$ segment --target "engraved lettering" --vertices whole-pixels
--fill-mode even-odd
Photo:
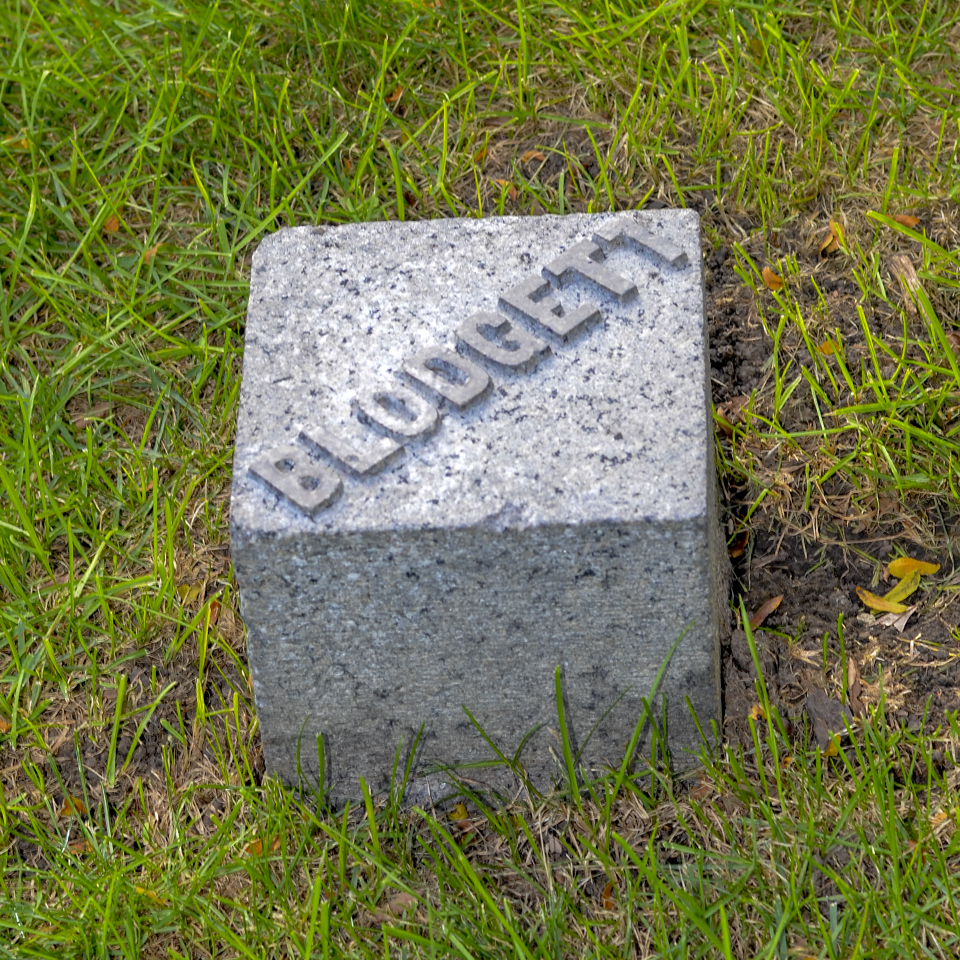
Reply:
[[[439,414],[436,408],[410,389],[398,385],[388,389],[372,388],[361,393],[357,400],[359,420],[377,426],[398,437],[410,439],[432,432],[439,424]]]
[[[671,266],[677,268],[684,266],[688,263],[687,254],[677,245],[644,229],[632,219],[622,218],[606,224],[593,234],[593,239],[606,253],[628,243],[649,251],[663,259]]]
[[[561,288],[567,283],[572,276],[579,276],[593,283],[614,296],[621,302],[637,294],[636,285],[605,267],[596,261],[602,260],[603,254],[599,246],[589,240],[582,240],[571,247],[565,252],[542,269],[542,275]]]
[[[494,362],[513,369],[526,367],[541,354],[549,349],[545,342],[518,327],[505,317],[494,313],[482,312],[473,315],[462,323],[456,332],[458,339],[480,355]]]
[[[596,304],[584,303],[571,313],[565,314],[561,305],[554,299],[546,295],[552,288],[549,282],[538,277],[529,277],[503,294],[499,299],[499,307],[516,313],[545,327],[564,339],[579,331],[583,325],[600,317],[600,311]]]
[[[403,450],[402,445],[387,437],[380,437],[368,450],[360,450],[322,425],[311,425],[301,432],[300,437],[303,441],[333,457],[345,467],[360,476],[370,475],[380,471]]]
[[[331,504],[342,491],[342,480],[334,470],[324,465],[312,462],[304,449],[291,445],[283,445],[268,451],[250,465],[249,471],[263,481],[275,492],[283,496],[307,515],[312,516]]]

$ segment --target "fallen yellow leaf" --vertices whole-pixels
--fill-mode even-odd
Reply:
[[[858,596],[865,605],[871,610],[895,613],[901,613],[905,612],[907,608],[904,604],[887,600],[872,593],[858,586],[856,590]]]
[[[177,594],[181,601],[184,605],[196,601],[202,597],[204,586],[203,582],[199,582],[192,584],[182,583],[176,589]]]
[[[919,588],[920,582],[920,571],[914,570],[885,594],[883,599],[889,602],[901,602],[910,596]]]
[[[83,839],[81,840],[77,840],[69,844],[68,847],[69,852],[76,855],[80,855],[93,852],[93,845],[87,840]]]
[[[12,728],[11,723],[2,717],[0,717],[0,734],[8,733]]]
[[[64,800],[60,810],[60,816],[85,816],[88,811],[86,806],[80,798],[68,795]]]
[[[403,86],[397,85],[391,94],[385,98],[385,103],[392,104],[398,102],[403,94]]]
[[[509,199],[514,200],[517,198],[517,191],[515,185],[504,179],[495,179],[494,183],[502,189],[506,189]]]
[[[475,153],[473,157],[474,162],[478,163],[482,163],[486,158],[488,154],[488,149],[484,146]]]
[[[522,163],[526,163],[535,160],[543,163],[546,159],[546,156],[541,151],[535,150],[528,150],[522,155],[521,160]]]
[[[461,800],[453,809],[450,813],[449,819],[454,822],[465,820],[469,818],[469,814],[465,804]]]
[[[750,711],[749,717],[754,720],[761,719],[766,719],[765,712],[760,704],[754,704]]]
[[[165,905],[167,901],[166,901],[150,889],[139,886],[135,886],[135,891],[137,894],[145,896],[160,905]]]
[[[840,735],[836,735],[831,738],[830,742],[824,751],[824,755],[828,757],[834,757],[839,755],[839,751]]]
[[[818,352],[824,355],[834,355],[836,351],[835,345],[832,340],[828,340],[818,346]]]
[[[784,280],[769,267],[764,267],[762,271],[762,276],[764,284],[770,289],[774,291],[778,291],[782,289],[784,285]]]
[[[145,251],[143,258],[146,263],[152,263],[156,256],[159,250],[160,245],[159,243]]]
[[[899,579],[906,577],[914,570],[918,572],[922,575],[932,575],[939,571],[941,565],[926,562],[909,557],[899,557],[892,561],[888,566],[888,570],[891,575]]]

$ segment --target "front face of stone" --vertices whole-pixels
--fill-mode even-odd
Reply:
[[[704,727],[718,715],[717,561],[698,220],[687,210],[609,215],[368,224],[285,230],[264,241],[254,258],[231,508],[233,551],[246,623],[258,710],[268,766],[289,781],[317,775],[316,734],[323,733],[329,786],[337,796],[358,796],[357,776],[379,789],[387,784],[400,738],[408,745],[423,726],[418,768],[488,759],[493,755],[462,709],[465,705],[503,752],[511,756],[535,726],[521,759],[542,784],[556,767],[554,668],[561,666],[568,723],[581,745],[599,721],[582,754],[587,767],[619,763],[658,668],[678,635],[687,629],[664,678],[673,747],[697,742],[684,698],[690,698]]]

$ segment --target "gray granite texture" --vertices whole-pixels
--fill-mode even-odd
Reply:
[[[554,670],[561,666],[566,717],[587,771],[619,763],[662,660],[685,629],[662,683],[674,760],[699,742],[687,700],[705,729],[719,717],[719,614],[725,605],[722,551],[716,514],[699,225],[691,210],[551,217],[363,224],[282,230],[263,241],[253,260],[231,507],[232,543],[267,767],[289,782],[318,780],[316,735],[323,734],[327,787],[335,799],[359,796],[359,775],[376,791],[387,787],[400,741],[403,753],[423,727],[414,772],[490,759],[494,755],[466,716],[464,705],[503,752],[512,756],[532,729],[520,760],[541,787],[559,772]],[[490,775],[482,768],[463,771],[477,781]]]

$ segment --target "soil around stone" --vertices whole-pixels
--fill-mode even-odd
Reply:
[[[865,609],[856,592],[857,587],[884,592],[886,587],[875,580],[885,561],[901,552],[942,565],[934,583],[957,579],[953,560],[960,543],[959,519],[934,513],[929,522],[935,536],[934,543],[918,543],[917,531],[894,515],[860,518],[829,516],[806,532],[779,515],[756,513],[743,536],[733,536],[750,503],[749,490],[728,485],[721,487],[734,574],[731,600],[736,608],[741,596],[749,618],[767,601],[782,595],[782,602],[754,633],[759,661],[770,699],[784,717],[806,730],[804,708],[810,690],[823,690],[838,704],[846,699],[846,659],[852,657],[862,678],[864,704],[870,707],[883,699],[888,720],[932,733],[949,728],[949,715],[960,709],[960,601],[946,601],[927,585],[909,602],[920,602],[917,612],[902,631],[883,625]],[[734,269],[734,258],[726,246],[705,252],[705,280],[714,406],[733,410],[769,387],[771,342],[759,318],[754,295]],[[859,304],[872,328],[891,329],[900,323],[886,304],[864,304],[858,286],[828,264],[818,263],[817,285],[805,284],[798,295],[813,309],[823,292],[829,297],[831,322],[839,325],[848,350],[866,349],[858,315]],[[758,701],[755,666],[744,630],[737,628],[722,649],[725,737],[752,747],[748,718]],[[807,401],[785,405],[780,418],[786,428],[802,430],[815,413]],[[793,234],[776,238],[780,246],[803,260],[818,262],[818,250]],[[762,239],[747,251],[763,262]],[[774,468],[784,469],[782,452],[773,450]],[[844,491],[837,485],[826,492],[842,499]],[[797,360],[811,362],[798,345]]]

